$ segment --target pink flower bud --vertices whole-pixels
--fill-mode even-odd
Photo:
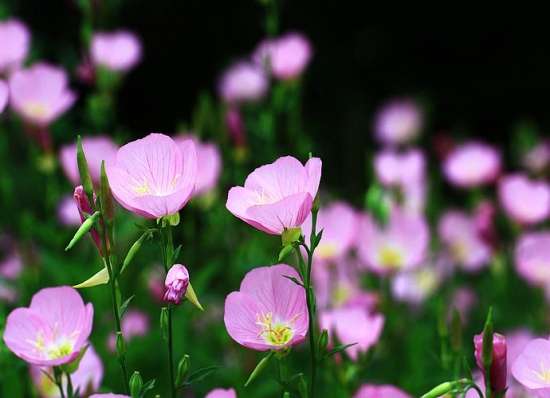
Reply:
[[[179,304],[182,298],[185,294],[187,290],[189,283],[189,275],[188,271],[185,266],[179,264],[175,264],[169,270],[165,280],[165,286],[167,290],[164,295],[164,300],[175,304]]]
[[[501,392],[505,391],[507,383],[507,351],[506,338],[502,335],[494,332],[493,337],[493,354],[490,372],[490,380],[491,390],[494,392]],[[475,356],[477,365],[482,372],[484,372],[482,355],[483,349],[483,334],[474,336]]]
[[[80,216],[82,223],[86,218],[86,214],[91,215],[93,211],[88,199],[87,195],[85,194],[83,186],[80,185],[75,188],[73,196],[79,211]],[[98,231],[93,227],[90,231],[92,238],[101,254],[101,242],[100,237]],[[94,196],[94,202],[95,200],[95,194]]]

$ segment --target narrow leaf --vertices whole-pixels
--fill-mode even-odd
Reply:
[[[132,261],[135,256],[140,249],[144,240],[150,237],[151,235],[150,231],[146,231],[141,235],[139,239],[135,241],[128,251],[128,252],[123,262],[122,269],[121,267],[120,274],[122,274],[126,268]]]
[[[132,295],[122,303],[119,310],[120,312],[120,317],[122,317],[126,311],[130,302],[134,299],[135,295]]]
[[[106,267],[103,268],[103,269],[98,272],[88,279],[81,283],[74,286],[73,287],[78,289],[92,287],[100,285],[107,284],[109,281],[109,275],[108,271]]]
[[[293,245],[289,244],[291,245],[287,245],[282,248],[279,254],[278,259],[279,262],[283,260],[287,255],[291,253],[293,249]]]
[[[326,353],[325,357],[329,357],[341,352],[345,351],[346,349],[351,347],[357,344],[358,343],[352,343],[350,344],[345,344],[339,345],[335,347]]]
[[[93,185],[87,162],[83,148],[81,138],[78,134],[77,141],[77,163],[81,182],[90,203],[93,204]]]
[[[92,229],[95,223],[98,219],[101,213],[100,212],[96,212],[84,221],[79,228],[65,249],[65,252],[69,250],[85,235]]]
[[[268,364],[274,353],[275,352],[271,351],[263,358],[262,358],[250,375],[248,379],[245,384],[246,388],[250,383],[256,379],[261,372],[265,369]]]
[[[185,296],[192,304],[196,306],[199,310],[204,311],[204,309],[200,303],[194,290],[191,284],[192,283],[189,283]]]

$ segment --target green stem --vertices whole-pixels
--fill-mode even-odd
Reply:
[[[61,370],[57,367],[54,367],[54,377],[55,383],[59,389],[61,398],[65,398],[65,392],[63,388],[62,381],[62,374]]]
[[[172,265],[174,252],[172,232],[170,224],[168,222],[162,225],[162,251],[165,271],[167,274]],[[167,343],[168,349],[171,392],[171,397],[176,398],[176,390],[174,369],[173,348],[173,333],[172,310],[172,305],[168,305],[168,339]]]
[[[72,382],[71,374],[68,372],[66,373],[67,381],[67,393],[69,398],[73,398],[74,396],[74,390]]]

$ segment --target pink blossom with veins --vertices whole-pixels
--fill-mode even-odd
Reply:
[[[235,390],[231,388],[229,389],[224,389],[218,388],[209,392],[205,397],[206,398],[237,398],[237,395]]]
[[[28,363],[40,366],[56,366],[69,363],[75,359],[86,344],[92,328],[93,318],[93,308],[92,304],[85,305],[77,291],[71,287],[61,286],[63,287],[47,288],[41,290],[33,296],[30,306],[18,308],[11,312],[8,317],[3,337],[6,346],[16,355]]]
[[[110,162],[115,158],[118,147],[109,136],[90,136],[82,138],[82,145],[91,177],[93,182],[98,185],[100,181],[101,169],[101,161]],[[67,177],[75,186],[81,184],[77,161],[77,146],[75,142],[62,147],[59,153],[59,159],[64,172]]]
[[[384,104],[376,113],[374,128],[377,139],[381,142],[388,145],[396,145],[408,143],[416,138],[422,129],[423,117],[422,111],[415,101],[408,99],[394,99]]]
[[[443,166],[443,171],[445,176],[450,183],[461,188],[472,188],[491,183],[496,179],[500,172],[501,164],[501,159],[500,154],[494,147],[480,142],[470,141],[454,148],[448,155],[444,161]]]
[[[354,244],[357,234],[358,218],[355,210],[348,204],[344,202],[333,202],[327,206],[321,207],[318,213],[316,226],[317,232],[323,230],[322,238],[314,253],[314,259],[321,261],[331,261],[340,258],[346,254]],[[309,242],[311,233],[312,222],[310,214],[302,226],[304,236],[307,242]]]
[[[309,322],[306,301],[305,290],[286,277],[290,276],[300,281],[300,277],[294,268],[283,264],[256,268],[248,272],[241,283],[240,290],[229,294],[225,301],[224,322],[229,335],[238,343],[248,348],[259,351],[280,350],[303,342],[307,334]]]
[[[77,370],[71,374],[71,379],[74,390],[79,390],[80,394],[85,394],[99,390],[103,377],[104,369],[101,360],[91,344],[82,358]],[[31,378],[39,393],[42,398],[60,398],[60,392],[57,386],[49,378],[54,376],[51,368],[31,365],[30,370]],[[67,381],[65,376],[63,376],[63,384],[66,395]],[[45,376],[44,372],[48,373],[51,377]]]
[[[521,224],[526,225],[534,224],[543,221],[549,217],[550,213],[550,186],[544,181],[531,180],[526,175],[520,174],[515,174],[501,178],[498,186],[499,200],[507,215],[515,221]]]
[[[28,54],[30,46],[31,36],[27,26],[17,19],[8,19],[10,20],[0,21],[0,43],[3,43],[0,47],[0,74],[6,72],[10,73],[21,66]]]
[[[91,60],[95,65],[104,67],[110,70],[120,72],[125,72],[133,68],[140,61],[142,54],[142,48],[140,40],[133,32],[122,30],[111,32],[100,32],[94,33],[91,42]]]
[[[245,102],[255,102],[261,100],[267,92],[268,88],[268,80],[266,74],[260,66],[244,61],[240,61],[230,66],[223,74],[218,85],[218,94],[226,103],[233,104],[237,104]]]
[[[477,226],[475,217],[469,215],[464,212],[455,210],[451,210],[446,212],[440,219],[438,227],[439,236],[446,247],[453,261],[457,264],[464,270],[470,272],[476,272],[488,265],[492,254],[491,248],[487,245],[480,235]]]
[[[9,92],[7,84],[2,80],[0,78],[0,115],[3,112],[8,102]]]
[[[515,252],[515,266],[517,273],[527,281],[535,286],[546,287],[550,286],[550,231],[540,231],[527,233],[521,236],[516,245]]]
[[[421,264],[425,259],[429,241],[429,230],[425,219],[421,215],[408,214],[394,207],[386,226],[379,226],[368,214],[364,214],[361,218],[358,235],[360,239],[358,243],[358,254],[364,265],[375,273],[383,275],[413,269]]]
[[[155,219],[174,214],[183,208],[193,193],[197,176],[197,158],[195,146],[190,139],[178,146],[169,136],[153,133],[143,138],[131,142],[119,148],[115,158],[106,164],[106,170],[113,196],[127,210],[145,218]]]
[[[9,80],[10,96],[10,105],[16,113],[20,115],[26,122],[43,128],[53,122],[69,109],[74,103],[76,99],[76,95],[68,86],[68,77],[65,71],[61,68],[44,63],[37,63],[29,68],[16,71],[11,75]]]
[[[310,212],[320,184],[322,161],[318,158],[310,158],[304,166],[296,159],[290,156],[286,156],[278,159],[273,163],[259,167],[248,176],[243,187],[234,187],[229,190],[226,208],[234,215],[254,227],[269,234],[278,235],[282,234],[285,229],[299,227],[303,224]]]
[[[363,384],[355,394],[352,398],[413,398],[403,391],[398,388],[391,385],[385,385]]]
[[[546,398],[550,398],[550,340],[538,338],[529,342],[522,351],[512,365],[512,374],[516,381],[537,397]]]
[[[218,182],[222,168],[222,160],[220,151],[217,145],[212,142],[202,142],[196,137],[192,135],[181,135],[174,138],[174,141],[179,145],[184,145],[186,140],[192,140],[195,146],[197,157],[197,176],[193,196],[198,196],[206,194],[214,189]]]

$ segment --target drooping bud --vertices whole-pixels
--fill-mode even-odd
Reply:
[[[77,206],[80,216],[82,222],[84,222],[88,216],[92,215],[93,211],[92,207],[89,201],[84,189],[82,185],[75,187],[73,196]],[[100,252],[101,254],[101,242],[100,237],[98,232],[94,227],[90,231],[91,236],[95,244]]]
[[[136,398],[140,396],[142,389],[143,385],[143,381],[141,376],[139,372],[135,371],[132,375],[129,382],[129,385],[132,398]]]
[[[496,393],[505,391],[507,383],[507,364],[506,360],[507,356],[507,349],[506,340],[504,336],[495,332],[493,335],[493,343],[492,358],[490,370],[490,382],[491,390]],[[483,334],[474,336],[475,353],[476,363],[480,370],[485,373],[483,354]]]
[[[185,266],[179,264],[175,264],[169,270],[165,280],[165,286],[167,290],[164,295],[164,300],[171,303],[175,304],[179,304],[182,298],[186,293],[187,289],[189,285],[189,274]]]

